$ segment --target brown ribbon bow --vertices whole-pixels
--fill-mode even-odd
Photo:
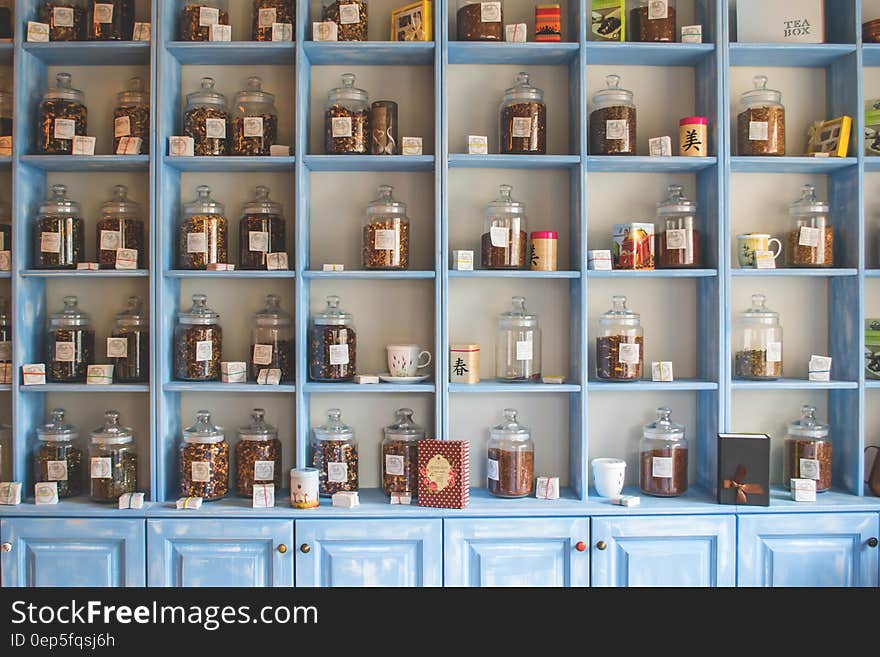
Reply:
[[[723,485],[725,489],[736,488],[737,504],[747,504],[747,494],[759,495],[765,492],[762,485],[755,483],[743,483],[746,475],[746,468],[741,463],[736,470],[733,479],[723,481]]]

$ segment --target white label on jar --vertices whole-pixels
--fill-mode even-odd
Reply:
[[[648,20],[665,19],[668,17],[668,0],[649,0],[648,9]]]
[[[673,474],[673,457],[652,457],[652,477],[657,478],[672,478]]]
[[[530,118],[526,117],[513,117],[512,128],[512,136],[516,138],[529,138],[531,135],[531,128],[532,122]]]
[[[345,5],[339,5],[340,24],[344,25],[360,23],[360,12],[358,4],[347,4]]]
[[[213,344],[211,340],[196,341],[196,362],[207,362],[212,360]]]
[[[329,353],[330,365],[345,365],[349,364],[349,349],[348,344],[342,344],[338,345],[329,345]]]
[[[207,235],[204,233],[187,233],[187,253],[207,253]]]
[[[68,119],[56,118],[54,121],[54,139],[71,139],[75,136],[76,122],[74,119]]]
[[[798,246],[814,247],[818,247],[820,240],[821,230],[822,229],[804,226],[800,228]]]
[[[68,468],[66,459],[59,461],[47,461],[47,479],[50,481],[68,481]]]
[[[769,122],[750,121],[749,126],[749,140],[756,141],[765,141],[769,139]]]
[[[60,245],[60,233],[56,232],[41,232],[40,250],[44,253],[60,253],[61,250]]]
[[[120,247],[121,239],[121,235],[119,231],[100,230],[100,250],[110,250],[115,251]]]
[[[404,472],[405,460],[403,455],[393,455],[389,454],[385,456],[385,474],[393,476],[403,476]]]
[[[392,229],[379,229],[374,232],[374,249],[379,250],[393,250],[397,248],[397,231]]]
[[[245,117],[243,121],[243,130],[245,138],[252,137],[263,137],[264,133],[263,122],[263,117]]]
[[[75,343],[71,341],[72,342],[55,342],[54,359],[57,362],[74,362],[76,352]]]
[[[351,117],[334,117],[332,120],[332,138],[343,138],[352,136],[352,126]]]
[[[346,483],[348,480],[348,465],[343,462],[327,462],[327,473],[328,481],[332,483]]]
[[[270,481],[274,479],[274,461],[254,461],[254,481]]]
[[[0,362],[6,362],[11,361],[12,353],[12,345],[11,341],[0,341]]]
[[[820,467],[818,459],[799,458],[799,464],[800,478],[806,479],[819,480],[820,476]]]
[[[71,7],[55,7],[53,10],[52,20],[55,27],[74,27],[74,9]]]
[[[620,119],[616,120],[606,120],[606,139],[622,140],[627,138],[628,128],[628,122],[624,119]]]
[[[516,359],[519,361],[531,361],[533,358],[533,343],[530,339],[526,341],[516,341]]]
[[[666,246],[667,250],[675,250],[687,248],[687,229],[666,229]]]
[[[205,122],[206,138],[214,138],[221,139],[226,138],[226,123],[225,119],[211,118],[206,118]]]
[[[487,459],[487,476],[489,480],[495,481],[499,481],[498,461],[493,459]]]
[[[782,342],[768,342],[766,346],[766,361],[770,363],[782,362]]]
[[[501,22],[502,19],[501,2],[497,1],[493,2],[481,2],[481,22],[488,23],[494,23]]]
[[[262,28],[270,28],[276,21],[277,15],[276,8],[264,8],[259,10],[258,19],[258,25]]]
[[[129,116],[119,116],[114,121],[114,137],[122,137],[131,135],[131,124]]]
[[[107,457],[92,457],[90,460],[90,471],[92,479],[101,479],[110,478],[112,475],[112,465],[111,458]]]
[[[199,25],[203,27],[214,25],[219,23],[219,8],[206,7],[200,7],[199,16]]]
[[[268,252],[269,233],[265,231],[249,231],[248,236],[249,251],[260,252]]]
[[[630,364],[638,364],[640,359],[640,345],[637,343],[619,343],[619,362]]]
[[[125,358],[128,356],[127,351],[128,339],[123,337],[107,337],[107,358]]]
[[[113,19],[113,11],[114,7],[113,4],[105,3],[95,3],[94,8],[94,19],[95,23],[112,23]]]
[[[269,344],[255,344],[253,350],[253,363],[259,365],[270,365],[272,361],[273,346]]]
[[[507,248],[509,245],[509,235],[510,229],[506,227],[496,227],[490,227],[490,240],[493,247]]]
[[[210,463],[206,461],[193,461],[191,464],[191,480],[194,482],[210,482]]]

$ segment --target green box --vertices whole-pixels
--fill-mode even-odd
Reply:
[[[626,38],[626,0],[592,0],[591,32],[593,41],[617,41],[624,42]]]

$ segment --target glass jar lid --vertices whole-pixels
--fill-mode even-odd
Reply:
[[[425,438],[425,429],[413,421],[413,410],[409,408],[401,408],[396,411],[396,421],[385,427],[384,431],[386,437],[398,440],[417,440]]]
[[[80,90],[76,89],[72,87],[72,77],[70,73],[63,72],[56,75],[54,87],[50,87],[44,94],[44,99],[58,99],[74,101],[84,105],[84,93]]]
[[[393,187],[389,185],[380,185],[377,189],[377,198],[368,204],[367,209],[367,216],[384,216],[393,215],[406,216],[406,204],[395,200],[392,195],[393,191]]]
[[[215,444],[223,441],[225,436],[223,428],[215,425],[211,421],[211,412],[203,409],[196,412],[197,419],[193,426],[184,429],[183,434],[183,438],[186,443]]]
[[[816,418],[816,408],[811,405],[803,405],[801,409],[802,414],[800,418],[791,422],[788,431],[790,436],[824,440],[827,438],[830,432],[830,425],[820,423]]]
[[[102,214],[107,215],[116,215],[125,214],[132,215],[137,217],[141,216],[141,208],[140,204],[128,198],[128,188],[124,185],[115,185],[113,188],[113,197],[102,204]]]
[[[51,187],[49,198],[41,203],[39,207],[39,215],[46,215],[65,214],[81,216],[81,208],[79,203],[68,198],[66,185],[60,184],[56,184]]]
[[[256,326],[269,326],[273,327],[280,326],[289,326],[292,322],[292,318],[290,314],[280,308],[280,296],[273,294],[266,295],[266,306],[254,315]]]
[[[354,429],[341,421],[341,410],[334,408],[327,411],[327,423],[313,429],[316,440],[328,440],[343,441],[352,439],[354,436]]]
[[[487,216],[512,215],[525,215],[525,204],[512,199],[512,186],[507,184],[503,184],[499,186],[499,196],[494,200],[487,204],[486,212]]]
[[[529,313],[525,307],[525,298],[521,296],[515,296],[511,298],[511,308],[499,316],[502,326],[509,327],[530,327],[537,325],[537,315]]]
[[[211,198],[211,188],[206,185],[201,185],[196,188],[197,196],[196,200],[183,204],[185,216],[206,215],[223,215],[225,211],[224,205],[216,201]]]
[[[326,307],[323,312],[316,314],[313,318],[313,322],[317,325],[346,325],[351,323],[353,318],[352,314],[340,309],[339,305],[341,300],[337,295],[331,295],[326,298]]]
[[[593,105],[598,106],[632,105],[634,97],[633,92],[620,87],[620,76],[615,74],[610,74],[605,77],[606,87],[595,92],[592,97]]]
[[[91,321],[90,317],[78,307],[78,297],[71,295],[63,297],[63,309],[49,316],[49,323],[51,327],[61,326],[68,327],[81,327],[89,325]]]
[[[202,105],[211,105],[221,107],[225,109],[227,104],[225,95],[215,90],[215,80],[211,77],[202,77],[200,83],[200,89],[191,93],[187,94],[187,107]]]
[[[514,86],[505,90],[505,100],[527,100],[543,102],[543,91],[530,85],[529,80],[529,74],[524,72],[519,72],[516,77]]]
[[[328,97],[330,104],[340,100],[349,101],[359,101],[364,103],[368,103],[368,95],[366,91],[354,86],[356,77],[353,73],[345,73],[341,75],[341,86],[330,90]]]
[[[259,185],[255,188],[254,199],[244,204],[242,212],[245,215],[259,214],[282,215],[282,206],[280,203],[273,201],[269,198],[270,192],[270,188],[263,185]]]
[[[764,75],[755,75],[753,79],[754,88],[741,94],[741,103],[746,106],[766,104],[776,105],[780,105],[782,96],[781,92],[777,90],[767,88],[768,77]]]
[[[697,211],[697,204],[683,196],[683,185],[672,184],[667,187],[668,197],[657,205],[657,213],[659,217],[663,217],[673,215],[695,215]]]
[[[752,306],[742,313],[742,318],[747,321],[752,319],[757,320],[768,320],[766,319],[778,320],[779,316],[777,312],[771,310],[766,307],[766,295],[758,293],[751,296]]]
[[[251,414],[252,422],[249,424],[238,428],[238,436],[240,440],[257,441],[267,441],[277,438],[278,429],[265,421],[265,410],[260,408],[254,408]]]
[[[684,439],[685,431],[685,427],[670,420],[671,414],[671,410],[666,407],[661,407],[657,409],[657,420],[644,426],[643,431],[644,438],[676,441]]]
[[[600,318],[601,321],[620,323],[638,323],[640,319],[640,315],[627,308],[627,297],[622,295],[614,295],[612,298],[612,308],[605,312]]]
[[[36,433],[39,440],[48,442],[65,441],[75,441],[79,436],[77,429],[74,425],[64,423],[65,410],[61,408],[55,408],[50,411],[50,415],[51,421],[36,428]]]
[[[274,94],[265,91],[261,89],[262,82],[261,78],[257,76],[250,76],[247,81],[247,88],[236,92],[235,101],[236,104],[256,103],[273,104],[275,99]]]
[[[811,184],[805,184],[802,189],[801,197],[790,206],[789,212],[791,217],[801,217],[811,215],[827,215],[830,209],[829,202],[817,199],[816,194],[815,185]]]
[[[189,311],[182,310],[178,312],[178,319],[181,324],[194,325],[205,325],[216,324],[219,318],[219,314],[205,305],[208,297],[204,294],[193,294],[192,298],[193,304]]]
[[[144,80],[140,77],[136,76],[129,79],[128,88],[122,91],[117,94],[117,101],[119,105],[145,105],[149,103],[149,97],[148,92],[145,88]]]
[[[490,428],[490,438],[504,438],[518,440],[525,440],[531,437],[531,432],[529,428],[519,423],[517,419],[517,410],[512,408],[507,408],[503,410],[504,419],[501,423]]]
[[[91,432],[91,439],[92,443],[105,445],[124,444],[132,442],[133,438],[133,429],[129,427],[124,427],[119,424],[119,412],[115,410],[109,410],[105,412],[105,424]]]
[[[143,302],[141,298],[137,296],[130,296],[128,300],[126,309],[116,315],[116,325],[120,327],[140,327],[149,325],[149,316],[143,312]]]

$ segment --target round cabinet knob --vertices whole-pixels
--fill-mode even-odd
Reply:
[[[0,552],[5,553],[10,553],[12,550],[12,544],[8,542],[6,542],[1,544],[0,547]]]
[[[585,542],[581,541],[580,541],[576,543],[575,548],[578,552],[583,552],[586,550],[586,546]]]
[[[300,551],[304,554],[308,554],[311,550],[311,548],[309,544],[305,543],[300,546]]]
[[[606,542],[601,540],[597,542],[596,546],[598,550],[606,550],[607,546]]]
[[[285,554],[288,550],[287,546],[284,544],[279,544],[277,548],[277,551],[281,554]]]
[[[876,548],[880,542],[877,537],[870,537],[867,542],[868,546],[872,548]]]

